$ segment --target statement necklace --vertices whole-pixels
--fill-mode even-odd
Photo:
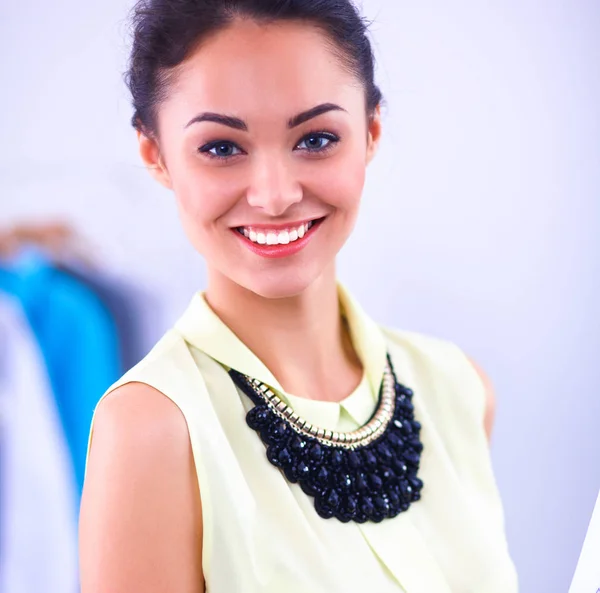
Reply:
[[[327,519],[334,517],[343,522],[354,521],[361,524],[367,521],[379,522],[386,518],[391,518],[408,509],[411,503],[419,500],[423,482],[417,476],[423,446],[419,437],[421,426],[414,418],[413,391],[398,383],[388,354],[376,410],[370,420],[363,426],[351,432],[336,432],[314,426],[299,416],[264,383],[232,369],[228,372],[236,385],[256,404],[246,415],[246,423],[259,434],[266,447],[266,454],[270,463],[281,470],[290,482],[299,484],[305,494],[314,498],[315,509],[320,516]]]

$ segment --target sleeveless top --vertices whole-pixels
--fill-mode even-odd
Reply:
[[[364,593],[517,593],[517,576],[507,546],[502,505],[493,474],[484,424],[485,391],[479,376],[463,352],[451,342],[414,332],[385,330],[374,323],[340,284],[338,290],[341,307],[347,319],[352,341],[364,368],[363,380],[354,392],[340,402],[316,401],[285,393],[271,372],[214,313],[200,292],[195,295],[184,314],[145,357],[106,392],[130,381],[142,382],[156,388],[177,405],[186,419],[201,493],[204,531],[202,561],[207,593],[305,593]],[[388,351],[399,382],[413,389],[414,416],[420,423],[423,448],[418,476],[424,481],[421,499],[394,518],[361,524],[321,518],[314,509],[314,501],[269,462],[260,436],[245,423],[245,415],[255,405],[236,387],[227,372],[230,367],[268,384],[299,414],[315,425],[337,431],[352,431],[368,421],[375,409]]]

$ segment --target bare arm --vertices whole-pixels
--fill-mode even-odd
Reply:
[[[177,406],[162,394],[145,384],[128,383],[110,394],[99,404],[94,423],[93,443],[90,453],[80,513],[80,562],[82,593],[204,593],[204,581],[202,573],[202,523],[200,498],[186,421]]]
[[[470,362],[478,373],[485,387],[486,400],[484,420],[484,425],[488,440],[488,443],[490,441],[495,417],[496,405],[496,400],[493,386],[489,377],[475,361],[469,358]]]

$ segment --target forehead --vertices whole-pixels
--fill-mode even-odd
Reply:
[[[281,22],[263,24],[248,20],[238,20],[226,29],[210,37],[177,69],[176,80],[164,107],[171,111],[194,111],[202,109],[252,117],[266,116],[288,118],[292,114],[325,102],[345,103],[344,108],[352,108],[352,104],[364,109],[364,92],[360,83],[341,61],[327,36],[315,26],[294,22]]]

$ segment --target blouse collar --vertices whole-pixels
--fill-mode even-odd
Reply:
[[[188,307],[175,324],[175,329],[183,336],[186,341],[228,368],[233,368],[268,385],[285,398],[286,394],[277,380],[266,366],[237,336],[217,315],[208,304],[203,292],[196,292]],[[338,295],[341,309],[347,320],[352,342],[362,363],[371,392],[377,398],[386,362],[386,347],[384,337],[378,325],[368,316],[357,302],[342,285],[338,283]],[[332,402],[319,402],[325,404]]]

